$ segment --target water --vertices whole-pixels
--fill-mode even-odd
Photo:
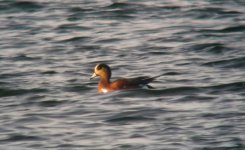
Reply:
[[[122,149],[133,150],[137,149],[156,150],[241,150],[245,149],[245,62],[245,2],[241,0],[205,0],[193,1],[189,0],[123,1],[101,1],[97,0],[69,1],[57,0],[53,1],[39,0],[25,1],[1,0],[0,5],[0,123],[0,149],[9,150],[66,149],[88,149],[92,150],[113,149]],[[155,89],[151,90],[141,89],[101,94],[97,93],[97,80],[89,81],[94,65],[102,62],[112,66],[113,78],[122,77],[134,77],[142,75],[163,75],[151,84]]]

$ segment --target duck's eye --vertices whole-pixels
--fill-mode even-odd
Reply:
[[[97,68],[97,70],[103,69],[102,68],[102,66],[100,64]]]

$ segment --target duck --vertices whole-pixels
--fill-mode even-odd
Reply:
[[[102,64],[98,64],[94,67],[94,71],[91,77],[90,76],[90,80],[94,79],[95,77],[99,77],[100,79],[99,83],[98,84],[98,92],[101,93],[106,93],[121,90],[129,89],[133,89],[145,87],[152,89],[153,87],[149,85],[147,85],[161,75],[150,77],[146,76],[142,76],[133,78],[121,78],[114,81],[112,81],[110,80],[112,75],[111,70],[111,68],[106,64],[100,63]]]

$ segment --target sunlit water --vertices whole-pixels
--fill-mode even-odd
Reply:
[[[39,0],[25,1],[4,0],[0,2],[0,137],[0,149],[8,150],[67,149],[93,149],[168,150],[241,150],[245,149],[245,39],[245,2],[241,0],[205,0],[193,1],[189,0],[123,1],[91,0],[71,1],[53,0],[55,1]],[[121,77],[129,77],[163,75],[151,84],[155,89],[141,89],[115,92],[106,94],[97,94],[97,80],[89,81],[94,65],[104,62],[111,66],[114,79]]]

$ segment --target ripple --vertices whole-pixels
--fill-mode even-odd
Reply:
[[[63,40],[59,41],[63,43],[64,42],[85,42],[89,40],[91,38],[89,37],[82,36],[78,37],[73,37]]]
[[[91,88],[86,85],[68,85],[68,87],[67,85],[65,89],[64,87],[65,91],[74,92],[78,92],[79,93],[87,91],[93,89]]]
[[[225,33],[226,32],[240,32],[245,31],[245,26],[243,25],[237,25],[239,26],[227,27],[218,31],[223,32]]]
[[[198,101],[203,102],[208,102],[216,99],[216,97],[212,96],[207,96],[193,95],[187,95],[185,96],[184,96],[179,99],[177,99],[177,101],[181,102],[185,102],[196,101],[194,102]]]
[[[186,86],[187,87],[181,86],[183,87],[178,87],[168,88],[160,90],[152,90],[149,92],[155,93],[153,94],[158,94],[162,95],[160,94],[169,95],[180,95],[190,93],[197,93],[202,91],[202,88],[200,87]]]
[[[217,85],[208,87],[209,88],[218,89],[222,91],[228,91],[226,90],[231,91],[239,91],[237,92],[245,90],[244,81],[240,81],[242,82],[234,82],[230,83],[222,84]]]
[[[11,134],[13,135],[9,135],[9,137],[0,141],[5,142],[11,142],[26,141],[37,141],[42,140],[42,138],[38,136],[27,135],[21,134]]]
[[[176,75],[180,75],[182,73],[176,72],[167,72],[162,75],[171,76]]]
[[[105,119],[106,122],[117,123],[121,124],[139,122],[145,122],[152,121],[156,120],[156,118],[159,114],[169,112],[161,108],[142,107],[141,107],[131,111],[125,111],[110,115]]]
[[[64,31],[68,32],[69,31],[85,31],[91,29],[90,27],[83,26],[79,26],[76,24],[61,24],[63,25],[58,25],[60,26],[56,27],[56,30],[61,31],[63,34]]]
[[[202,117],[212,119],[217,119],[228,118],[237,117],[241,117],[245,115],[245,113],[241,112],[225,112],[221,113],[205,113],[200,116]]]
[[[39,60],[42,58],[40,57],[32,57],[28,56],[25,54],[20,54],[12,58],[13,61],[32,61]]]
[[[189,49],[194,50],[198,52],[206,52],[212,54],[222,54],[229,51],[232,51],[232,49],[225,46],[225,44],[219,43],[206,43],[202,44],[198,44],[191,46],[191,48]]]
[[[241,32],[241,33],[245,30],[245,26],[243,25],[241,25],[233,26],[232,25],[230,26],[219,29],[207,29],[195,30],[198,32],[208,33],[212,33],[213,36],[217,36],[217,35],[213,33],[228,33],[239,32],[237,33]]]
[[[115,2],[110,5],[106,7],[111,8],[126,8],[131,7],[133,6],[128,3],[124,2]]]
[[[226,8],[216,7],[205,7],[201,8],[200,7],[196,8],[187,10],[187,13],[190,13],[193,17],[193,15],[198,19],[202,19],[202,20],[204,19],[217,18],[215,19],[220,18],[225,18],[236,15],[240,15],[242,12],[230,10],[224,9]]]
[[[117,123],[125,123],[123,124],[128,123],[130,123],[142,121],[144,122],[147,121],[152,121],[156,119],[148,117],[140,116],[124,116],[118,117],[120,116],[115,116],[109,119],[105,120],[106,122]]]
[[[51,75],[59,73],[53,70],[47,70],[49,71],[44,71],[40,73],[42,74],[47,75]]]
[[[244,68],[245,66],[243,65],[245,62],[245,57],[236,57],[238,58],[224,59],[220,60],[212,61],[205,63],[201,64],[204,66],[213,67],[230,68]]]
[[[75,7],[71,7],[69,10],[70,12],[75,13],[84,13],[93,11],[95,9],[89,8]]]
[[[43,107],[54,107],[60,105],[64,103],[64,101],[50,100],[45,100],[47,101],[43,101],[39,102],[39,105]]]
[[[10,10],[14,12],[18,11],[29,12],[33,12],[38,11],[44,7],[45,6],[41,4],[41,3],[29,1],[22,1],[12,2],[8,1],[4,4],[6,5],[0,5],[1,10],[0,8],[0,10],[9,11],[10,11]]]
[[[0,88],[0,97],[16,96],[20,95],[24,95],[32,93],[39,93],[48,92],[46,91],[48,90],[39,88],[31,89],[14,89]]]

